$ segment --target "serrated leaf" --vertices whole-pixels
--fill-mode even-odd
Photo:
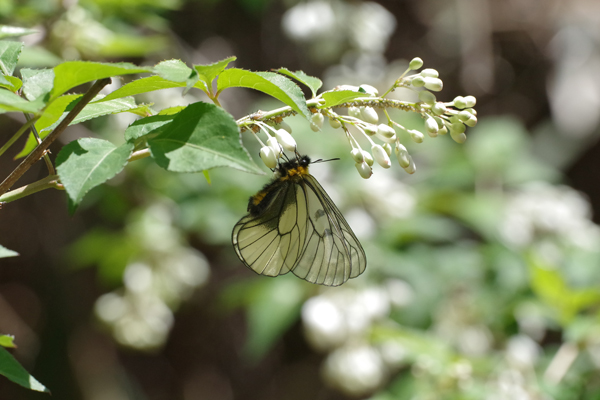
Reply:
[[[10,257],[19,256],[19,253],[16,252],[5,247],[1,245],[0,246],[0,258],[5,258]]]
[[[56,159],[56,169],[61,181],[65,188],[72,203],[77,206],[88,191],[113,177],[123,169],[134,148],[133,144],[126,143],[118,147],[105,140],[93,138],[83,138],[72,142],[63,147]]]
[[[136,109],[138,106],[132,97],[128,97],[107,101],[88,103],[72,122],[68,126],[77,124],[97,117],[129,111]],[[74,102],[70,103],[61,117],[53,124],[43,129],[43,131],[52,131],[63,120],[77,103],[75,100]]]
[[[106,101],[129,96],[133,96],[139,94],[159,90],[186,86],[186,84],[181,82],[174,82],[158,76],[152,76],[150,77],[142,78],[131,82],[125,85],[106,96],[102,101]]]
[[[12,356],[7,350],[0,346],[0,373],[13,382],[18,384],[28,389],[43,392],[49,392],[49,390],[25,370]]]
[[[0,335],[0,346],[7,348],[16,348],[16,346],[14,343],[14,337],[10,335]]]
[[[152,69],[137,66],[129,63],[106,63],[79,61],[72,61],[62,63],[54,68],[55,77],[54,82],[54,87],[51,94],[52,99],[56,98],[70,89],[85,83],[109,77],[139,73],[150,72]]]
[[[23,81],[23,93],[28,100],[33,100],[51,92],[54,82],[54,71],[51,69],[29,69],[25,68],[20,71]]]
[[[7,75],[0,75],[0,87],[2,87],[14,93],[18,91],[22,86],[22,81],[18,78],[13,76]]]
[[[13,26],[4,25],[0,25],[0,39],[4,39],[9,38],[18,37],[31,34],[39,32],[37,30],[19,27]]]
[[[43,99],[31,102],[6,89],[0,89],[0,113],[15,111],[18,111],[32,113],[36,113],[40,111],[45,105]]]
[[[172,115],[177,113],[181,111],[187,107],[185,106],[172,106],[174,107],[170,107],[160,110],[157,115]]]
[[[263,173],[260,169],[251,159],[241,144],[238,126],[232,116],[223,109],[212,104],[197,102],[189,105],[174,118],[172,123],[165,125],[161,133],[148,141],[151,153],[158,165],[170,171],[181,172],[197,172],[218,167],[229,167],[252,173]]]
[[[235,56],[233,56],[211,64],[203,65],[194,65],[194,69],[198,72],[200,81],[195,86],[202,90],[212,91],[212,82],[229,64],[237,59]]]
[[[125,131],[124,135],[126,141],[131,142],[143,136],[150,134],[157,134],[161,132],[163,126],[172,122],[176,115],[155,115],[141,119],[140,119],[131,124]]]
[[[292,72],[286,68],[279,68],[277,72],[288,76],[293,78],[307,86],[311,91],[313,97],[316,97],[317,92],[319,88],[321,88],[323,84],[321,80],[315,77],[310,76],[299,70],[299,71]]]
[[[168,60],[159,63],[154,68],[154,72],[163,78],[170,81],[184,83],[187,85],[184,94],[199,80],[199,76],[196,70],[189,68],[185,63],[180,60]]]
[[[281,101],[306,118],[310,118],[311,114],[306,104],[306,100],[302,91],[297,85],[287,78],[279,74],[268,72],[254,72],[235,68],[231,68],[220,74],[218,78],[218,92],[230,87],[243,87],[258,90],[275,98]]]
[[[332,107],[348,102],[352,101],[355,99],[363,97],[367,97],[364,93],[347,90],[342,90],[338,91],[331,91],[320,94],[325,101],[324,105],[320,103],[319,108],[327,108]]]
[[[21,52],[23,48],[24,44],[20,42],[8,41],[0,41],[0,68],[1,72],[5,75],[13,75],[14,70],[16,66]]]
[[[41,139],[47,136],[50,132],[50,130],[44,129],[56,122],[62,115],[65,109],[73,102],[77,99],[82,97],[84,95],[76,94],[71,94],[69,95],[65,95],[60,97],[48,105],[41,116],[38,120],[35,125]],[[20,158],[27,155],[37,146],[37,142],[33,135],[30,134],[26,143],[20,153],[15,156],[15,158]]]

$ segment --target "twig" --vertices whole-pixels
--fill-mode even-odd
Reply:
[[[0,196],[7,192],[22,175],[31,168],[33,164],[43,157],[47,149],[57,138],[91,100],[99,93],[102,88],[111,82],[111,78],[106,78],[97,81],[81,99],[53,131],[23,160],[0,185]]]

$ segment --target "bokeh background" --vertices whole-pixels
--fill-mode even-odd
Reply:
[[[288,119],[301,151],[315,158],[341,157],[341,161],[314,165],[312,171],[339,206],[366,248],[369,264],[365,274],[339,288],[320,288],[288,275],[273,280],[255,275],[238,261],[229,242],[232,226],[244,214],[247,200],[268,178],[225,169],[212,171],[210,186],[201,174],[174,174],[160,169],[149,160],[138,160],[110,182],[90,192],[76,214],[68,216],[65,193],[48,190],[9,204],[0,211],[0,244],[19,252],[21,257],[0,260],[0,332],[15,335],[15,357],[59,399],[114,400],[137,399],[261,399],[597,399],[600,395],[600,243],[599,214],[600,3],[588,0],[498,1],[438,0],[406,1],[312,0],[0,0],[0,23],[35,28],[39,33],[27,36],[19,67],[51,67],[64,60],[127,61],[147,65],[175,57],[198,65],[237,55],[236,67],[257,70],[285,67],[323,78],[326,90],[340,84],[370,84],[385,92],[415,55],[440,72],[445,87],[437,99],[449,101],[458,95],[476,95],[479,123],[462,146],[443,136],[417,144],[403,140],[416,161],[417,173],[409,176],[396,164],[389,170],[378,169],[367,182],[356,174],[343,133],[327,128],[315,134],[301,118]],[[116,115],[69,128],[52,149],[55,156],[63,144],[79,137],[98,136],[120,143],[132,116]],[[221,96],[222,105],[237,118],[257,110],[280,107],[259,93],[233,88]],[[153,92],[139,101],[153,102],[156,109],[203,100],[201,95],[176,91]],[[0,399],[42,399],[49,395],[25,390],[0,376]],[[1,115],[2,138],[7,138],[25,121],[21,116]],[[422,119],[399,111],[392,116],[410,128],[422,128]],[[12,158],[21,149],[15,145],[14,153],[0,160],[3,177],[17,164]],[[18,184],[43,178],[45,166],[40,162]]]

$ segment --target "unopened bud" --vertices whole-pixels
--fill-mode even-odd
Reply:
[[[422,67],[423,65],[423,61],[421,58],[417,57],[416,57],[412,59],[409,64],[409,69],[412,70],[416,70]]]
[[[388,155],[382,146],[375,144],[371,147],[373,157],[378,164],[387,169],[391,167],[391,163]]]
[[[271,148],[276,158],[280,158],[282,155],[282,147],[279,143],[277,139],[274,137],[270,137],[267,141],[267,145]]]
[[[445,105],[441,102],[436,102],[431,108],[432,112],[436,115],[441,115],[445,114],[447,110]]]
[[[424,77],[423,79],[425,88],[426,88],[433,91],[441,91],[443,88],[443,81],[438,78],[428,77]]]
[[[373,124],[376,124],[378,121],[378,115],[374,108],[370,107],[361,107],[360,110],[361,115],[361,119],[366,122]]]
[[[376,125],[368,124],[370,125],[363,126],[364,132],[368,134],[366,135],[372,136],[376,134],[378,129]]]
[[[436,98],[434,94],[428,91],[423,90],[425,91],[420,91],[418,96],[421,101],[427,104],[433,104],[436,102]]]
[[[408,160],[410,161],[408,166],[403,168],[409,174],[414,174],[416,171],[416,166],[412,158],[412,157]]]
[[[329,119],[329,123],[332,128],[336,129],[341,127],[341,122],[339,120],[330,117]]]
[[[439,77],[439,74],[437,70],[429,68],[428,68],[426,69],[425,69],[420,72],[421,76],[426,77],[431,77],[435,78]]]
[[[295,151],[296,149],[296,143],[292,136],[285,130],[283,129],[279,129],[274,132],[275,136],[284,149],[288,151]]]
[[[409,135],[410,135],[412,140],[417,143],[422,143],[424,139],[424,134],[421,132],[417,130],[414,130],[410,129],[412,130],[408,130]]]
[[[362,150],[358,148],[353,148],[351,151],[351,155],[353,159],[356,163],[362,163],[364,160],[364,158]]]
[[[464,109],[466,106],[466,102],[463,96],[458,96],[454,98],[453,103],[456,108],[460,109]]]
[[[352,106],[348,108],[348,115],[352,117],[359,118],[360,120],[361,116],[360,109],[357,107]]]
[[[476,125],[478,121],[476,116],[475,115],[471,115],[471,116],[468,120],[464,122],[466,126],[472,127],[476,126]]]
[[[374,162],[373,158],[369,152],[365,150],[361,150],[364,158],[364,162],[365,162],[370,166],[372,166]]]
[[[472,114],[465,110],[461,111],[457,114],[458,119],[462,122],[464,122],[471,118]]]
[[[270,146],[265,146],[261,148],[260,153],[259,153],[262,160],[267,167],[271,169],[275,168],[277,164],[277,158],[275,154]]]
[[[426,119],[425,123],[425,127],[427,132],[431,137],[435,137],[438,135],[438,131],[439,129],[438,124],[434,118],[430,116]]]
[[[319,112],[317,112],[312,114],[310,127],[314,132],[320,131],[324,121],[324,116]]]
[[[356,163],[355,166],[358,172],[362,178],[367,179],[372,175],[372,170],[370,166],[365,162],[364,161],[360,163]]]
[[[453,140],[458,143],[464,143],[466,140],[466,136],[464,132],[465,132],[466,128],[464,124],[460,123],[455,123],[450,126],[450,134]]]
[[[423,87],[425,84],[424,78],[419,75],[416,75],[411,81],[412,86],[417,87]]]
[[[386,152],[388,156],[391,156],[392,147],[391,147],[390,143],[384,143],[382,146],[385,151]]]
[[[464,98],[464,102],[465,100],[466,107],[471,108],[475,106],[476,104],[476,99],[474,96],[470,95],[465,97]]]
[[[291,134],[292,132],[292,128],[286,122],[282,120],[279,124],[276,125],[277,130],[278,129],[280,128],[285,130],[289,133]]]
[[[402,144],[397,143],[395,149],[395,153],[399,163],[402,168],[406,168],[410,163],[412,159],[407,150]]]

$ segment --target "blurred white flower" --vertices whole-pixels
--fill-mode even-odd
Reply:
[[[536,364],[541,352],[540,346],[528,336],[523,334],[519,334],[510,338],[507,345],[506,354],[508,360],[510,364],[517,368],[530,368]]]
[[[326,1],[314,1],[310,2],[302,2],[291,8],[283,15],[282,22],[284,32],[292,39],[300,41],[309,41],[319,37],[332,30],[336,22],[335,20],[336,16],[330,3]]]
[[[332,386],[349,395],[354,396],[362,396],[371,393],[379,387],[385,379],[387,371],[378,351],[371,347],[366,345],[349,345],[344,347],[340,348],[329,354],[324,364],[323,373],[325,381]]]

